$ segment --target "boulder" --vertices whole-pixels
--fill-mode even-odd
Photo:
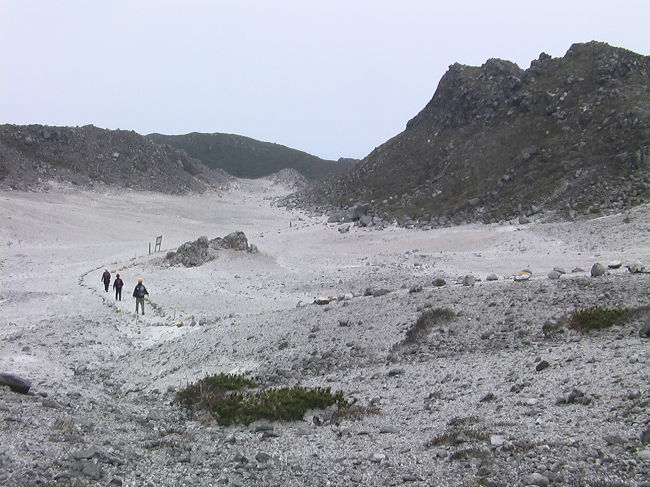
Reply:
[[[549,279],[554,280],[560,279],[561,273],[557,271],[553,270],[554,271],[549,272],[547,276]]]
[[[446,284],[446,280],[440,277],[436,277],[432,282],[433,286],[440,287],[445,286]]]
[[[486,280],[489,281],[496,281],[498,280],[498,276],[495,273],[491,273],[487,275]]]
[[[32,385],[30,380],[21,377],[12,373],[0,373],[0,385],[8,386],[14,392],[23,394],[27,394]]]
[[[475,276],[471,275],[467,274],[469,275],[464,276],[462,282],[463,286],[473,287],[476,281],[476,280]]]
[[[602,264],[598,263],[595,263],[592,267],[590,271],[590,275],[593,277],[599,277],[605,274],[605,268]]]
[[[236,231],[224,236],[223,241],[224,247],[235,250],[245,251],[248,250],[248,242],[244,232],[240,231]]]

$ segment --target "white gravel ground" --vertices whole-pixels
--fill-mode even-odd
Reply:
[[[357,228],[342,234],[322,217],[286,211],[269,204],[286,190],[267,181],[240,181],[227,193],[183,197],[123,191],[85,192],[54,185],[49,193],[0,192],[0,371],[32,380],[29,396],[0,387],[0,485],[257,486],[349,485],[478,486],[649,486],[650,465],[648,340],[638,334],[648,317],[642,312],[621,327],[584,335],[562,326],[562,319],[575,310],[595,306],[647,307],[650,274],[631,274],[622,267],[596,279],[588,274],[594,262],[650,263],[650,207],[582,222],[518,225],[474,225],[426,231],[391,228],[381,231]],[[302,422],[265,425],[223,427],[199,412],[190,412],[173,402],[176,390],[211,373],[245,373],[270,385],[329,387],[378,412],[355,419],[330,417],[330,411],[312,411]],[[203,235],[213,238],[241,229],[261,253],[225,251],[216,260],[196,268],[170,267],[163,263],[164,253]],[[405,337],[424,309],[451,308],[456,317],[440,320],[425,338],[405,344]],[[138,277],[143,277],[150,294],[146,315],[135,320],[131,293]],[[104,269],[121,274],[126,284],[121,303],[99,281]],[[163,235],[163,252],[150,256],[147,248],[157,235]],[[511,277],[526,267],[533,272],[533,279],[517,284]],[[323,306],[311,304],[316,296],[349,297]],[[555,266],[568,271],[557,281],[546,277]],[[467,273],[479,279],[472,288],[458,284]],[[560,331],[544,334],[543,325],[560,321]],[[567,404],[562,403],[574,389],[585,395]],[[443,288],[431,285],[435,276],[447,279]],[[367,289],[389,291],[381,296],[365,295]],[[488,273],[497,273],[499,281],[486,282]]]

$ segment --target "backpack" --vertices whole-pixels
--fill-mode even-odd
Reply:
[[[145,285],[139,284],[136,287],[135,291],[136,297],[140,298],[144,298],[146,290],[144,286]]]

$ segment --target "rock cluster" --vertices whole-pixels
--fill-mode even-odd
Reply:
[[[163,261],[169,265],[182,265],[186,267],[195,267],[216,259],[223,250],[229,250],[242,251],[254,253],[258,252],[257,248],[254,244],[249,244],[247,238],[243,232],[239,231],[235,231],[223,237],[217,237],[213,239],[209,239],[205,236],[201,236],[195,241],[187,242],[178,247],[177,251],[171,251],[167,253]]]

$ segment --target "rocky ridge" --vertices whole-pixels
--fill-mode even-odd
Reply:
[[[91,125],[80,127],[57,127],[37,125],[22,126],[12,125],[0,125],[0,187],[21,190],[37,190],[45,188],[49,181],[65,182],[81,187],[116,187],[176,194],[226,188],[232,177],[221,170],[211,169],[180,150],[157,144],[132,131],[100,129]]]
[[[598,42],[572,45],[564,57],[555,59],[543,53],[525,71],[509,61],[490,59],[481,68],[454,64],[443,77],[430,103],[406,125],[406,130],[374,150],[348,173],[329,179],[323,184],[288,197],[281,203],[291,207],[300,207],[327,214],[346,213],[357,203],[368,205],[368,215],[377,223],[397,221],[401,225],[425,228],[477,221],[490,222],[517,219],[574,218],[628,209],[650,198],[650,58]]]

